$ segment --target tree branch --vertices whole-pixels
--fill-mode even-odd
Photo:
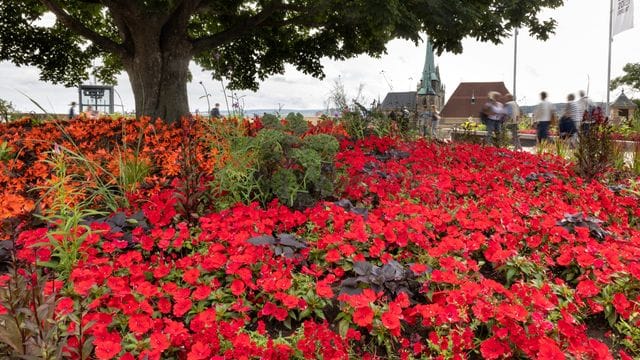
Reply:
[[[192,54],[197,54],[209,49],[216,47],[250,33],[263,26],[267,19],[277,11],[283,9],[282,1],[277,1],[277,2],[268,7],[265,8],[255,15],[224,30],[213,35],[194,40]]]
[[[98,34],[84,25],[80,21],[69,14],[53,0],[40,0],[49,10],[55,14],[58,20],[59,20],[71,30],[93,42],[107,51],[112,52],[121,56],[126,55],[126,49],[119,44],[108,38]]]
[[[163,19],[162,23],[172,23],[176,26],[178,31],[183,32],[185,31],[187,27],[192,14],[196,12],[202,1],[203,0],[182,0],[177,2],[173,9],[167,13],[167,16]]]

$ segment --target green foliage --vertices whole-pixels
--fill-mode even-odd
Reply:
[[[632,173],[636,176],[640,176],[640,143],[636,143],[636,144],[631,155],[630,169]]]
[[[628,63],[622,68],[625,74],[619,77],[612,79],[610,85],[610,90],[614,90],[622,86],[628,86],[636,90],[640,90],[640,63]]]
[[[302,139],[284,131],[265,127],[254,137],[239,137],[232,142],[225,165],[216,171],[211,184],[218,208],[226,208],[238,202],[260,201],[263,205],[275,197],[290,207],[302,207],[312,205],[315,201],[332,196],[335,191],[336,171],[333,162],[340,145],[334,137],[325,134],[311,135]]]
[[[12,103],[3,99],[0,99],[0,121],[4,121],[8,122],[10,119],[10,115],[15,112],[15,110]]]
[[[332,162],[335,156],[339,150],[339,145],[335,137],[327,134],[318,134],[316,135],[310,135],[303,138],[302,143],[303,147],[315,150],[320,156],[322,161],[326,163]]]
[[[224,166],[216,170],[210,185],[214,197],[216,198],[215,205],[217,209],[225,209],[239,202],[249,203],[254,201],[258,201],[264,203],[266,199],[258,182],[257,164],[253,154],[254,152],[248,138],[241,138],[236,140],[231,148]]]
[[[365,137],[367,129],[369,125],[369,119],[356,112],[347,112],[342,115],[340,121],[348,135],[353,139],[361,139]]]
[[[121,153],[119,160],[119,169],[118,184],[125,192],[133,192],[137,187],[149,174],[151,170],[151,166],[147,160],[143,159],[136,155],[130,156],[122,155]]]
[[[3,141],[0,145],[0,161],[5,162],[10,160],[14,155],[14,149],[9,145],[7,141]]]
[[[74,182],[72,176],[67,174],[66,154],[61,151],[53,151],[49,161],[53,167],[54,176],[50,182],[45,196],[49,195],[53,196],[52,204],[41,217],[54,227],[47,234],[48,241],[36,244],[36,246],[48,248],[51,252],[51,261],[39,265],[51,268],[63,279],[67,279],[76,263],[85,255],[81,250],[81,245],[90,233],[90,228],[83,224],[83,220],[92,216],[103,215],[102,212],[90,208],[96,193],[87,195],[84,191],[84,187]]]
[[[283,129],[282,122],[281,124],[280,118],[275,115],[271,114],[265,114],[261,120],[264,128],[269,129],[274,129],[279,130]]]
[[[298,136],[302,135],[308,130],[309,126],[308,122],[304,118],[304,116],[300,113],[295,114],[291,112],[286,117],[286,123],[285,130],[294,134]]]
[[[394,125],[391,119],[382,112],[377,110],[369,112],[373,126],[373,131],[376,136],[382,137],[387,136],[391,136],[395,134],[395,130]]]

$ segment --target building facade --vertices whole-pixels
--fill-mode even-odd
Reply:
[[[435,57],[431,41],[427,37],[426,48],[425,61],[421,79],[416,91],[402,92],[392,92],[388,93],[382,103],[382,111],[389,113],[392,111],[398,112],[405,108],[411,112],[419,114],[425,111],[430,111],[431,105],[435,105],[439,111],[444,107],[445,88],[440,79],[439,67],[435,66]]]
[[[449,99],[441,112],[441,116],[443,123],[450,124],[459,124],[469,120],[474,121],[479,121],[479,115],[483,106],[488,100],[488,92],[495,91],[503,95],[509,92],[503,82],[461,82],[458,86]]]

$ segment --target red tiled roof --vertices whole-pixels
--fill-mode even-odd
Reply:
[[[442,118],[459,118],[478,117],[483,105],[487,102],[489,91],[496,91],[504,95],[509,92],[503,82],[461,82],[447,102],[441,112]],[[470,102],[473,95],[475,98],[475,103]]]

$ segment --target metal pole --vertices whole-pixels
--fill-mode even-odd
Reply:
[[[207,90],[205,86],[201,80],[199,83],[202,87],[204,91],[207,102],[208,107],[207,108],[207,117],[210,117],[211,115],[211,110],[209,97],[210,95]]]
[[[610,13],[608,45],[608,70],[607,74],[606,93],[605,116],[608,117],[609,115],[610,91],[611,67],[611,52],[613,39],[612,34],[612,29],[613,7],[613,0],[610,0]]]
[[[513,88],[513,96],[514,100],[517,99],[516,93],[517,87],[517,81],[516,83],[517,78],[516,73],[517,75],[517,44],[518,30],[516,27],[514,34],[514,59]]]

